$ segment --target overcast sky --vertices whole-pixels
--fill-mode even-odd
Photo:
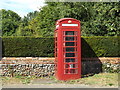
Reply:
[[[22,17],[26,15],[28,14],[26,13],[32,12],[36,10],[38,11],[40,7],[44,6],[45,4],[44,5],[44,0],[0,0],[0,9],[12,10],[13,11],[17,13]]]

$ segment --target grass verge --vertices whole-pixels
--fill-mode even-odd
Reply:
[[[95,75],[82,78],[76,80],[62,81],[57,80],[55,77],[51,77],[51,79],[56,81],[60,83],[74,84],[82,84],[89,85],[93,86],[91,85],[96,86],[118,86],[118,73],[98,73],[100,74],[95,74]]]
[[[95,74],[95,75],[82,78],[76,80],[62,81],[57,80],[54,76],[49,77],[50,80],[56,82],[56,83],[69,84],[80,84],[89,85],[93,86],[91,85],[96,86],[118,86],[118,73],[98,73],[100,74]],[[37,80],[35,79],[42,81],[40,80],[45,79],[45,77],[35,78],[37,77],[29,76],[18,76],[14,77],[1,77],[2,79],[2,83],[5,84],[30,84],[33,80]],[[47,78],[48,80],[48,77]]]

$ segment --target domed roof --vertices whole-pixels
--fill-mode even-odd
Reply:
[[[80,22],[80,21],[73,18],[64,18],[60,19],[56,22],[60,22],[65,20],[69,20],[76,21]]]

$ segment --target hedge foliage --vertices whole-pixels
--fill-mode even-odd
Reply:
[[[114,36],[116,37],[112,36],[96,36],[94,37],[83,37],[82,40],[82,56],[85,57],[116,57],[120,56],[120,52],[119,47],[120,37]]]
[[[2,40],[3,48],[2,52],[3,50],[3,57],[53,57],[54,55],[54,38],[50,38],[36,37],[3,37]],[[118,47],[119,43],[117,42],[120,42],[120,37],[115,37],[115,36],[110,37],[109,35],[109,37],[101,36],[97,36],[95,37],[82,37],[82,57],[116,57],[120,56],[120,51]]]
[[[39,56],[43,57],[43,56],[47,57],[50,56],[54,56],[53,51],[54,53],[54,44],[53,46],[54,41],[53,38],[49,38],[35,37],[4,37],[2,38],[3,48],[3,56],[10,57],[12,56],[17,57],[31,57],[29,56],[34,57]]]

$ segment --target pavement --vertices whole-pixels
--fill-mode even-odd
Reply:
[[[14,84],[10,85],[3,85],[2,88],[117,88],[119,87],[106,86],[102,87],[98,86],[91,86],[79,84]]]

